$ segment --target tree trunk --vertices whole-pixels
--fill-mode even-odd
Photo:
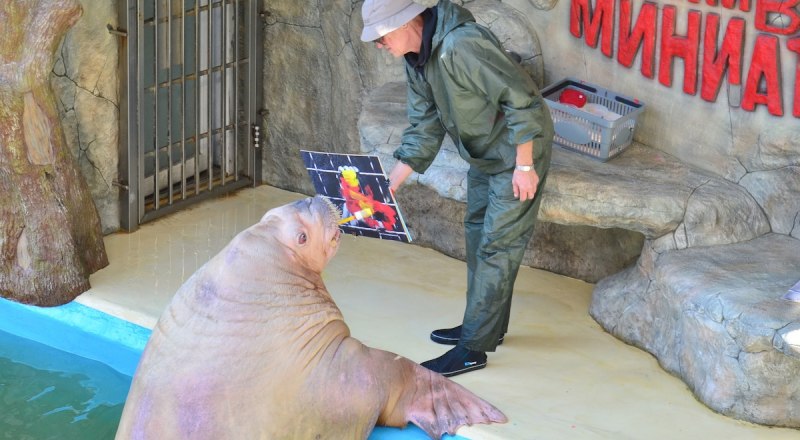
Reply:
[[[57,48],[65,33],[81,17],[82,9],[77,0],[0,0],[0,160],[0,295],[20,302],[48,306],[64,304],[89,288],[88,275],[108,265],[99,218],[88,187],[67,147],[49,78]]]

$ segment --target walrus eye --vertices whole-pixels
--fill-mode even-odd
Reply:
[[[307,241],[307,237],[306,233],[302,232],[304,233],[300,233],[297,238],[297,241],[299,245],[304,245]]]

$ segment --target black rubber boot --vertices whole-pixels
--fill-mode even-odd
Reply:
[[[462,326],[460,325],[453,328],[446,329],[442,329],[434,330],[430,335],[431,340],[437,343],[445,345],[455,345],[459,342],[461,335]],[[504,339],[504,335],[501,335],[498,340],[498,345],[502,345]]]
[[[484,368],[487,363],[487,357],[485,352],[473,351],[460,346],[456,346],[438,358],[424,362],[420,365],[430,370],[441,374],[447,377],[453,376]]]

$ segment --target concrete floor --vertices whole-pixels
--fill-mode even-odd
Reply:
[[[536,269],[522,268],[517,280],[509,335],[496,353],[490,354],[488,368],[453,378],[503,410],[511,421],[503,425],[463,427],[457,434],[472,439],[526,440],[531,439],[779,439],[800,438],[797,430],[762,427],[718,415],[696,400],[683,382],[663,371],[651,355],[621,342],[604,332],[587,314],[593,285]],[[447,348],[429,341],[429,330],[460,324],[464,305],[465,263],[418,246],[345,235],[339,251],[323,275],[354,336],[370,346],[394,352],[419,362],[441,355]],[[176,289],[202,264],[221,249],[234,235],[257,221],[267,210],[304,196],[264,186],[208,202],[145,225],[133,234],[112,234],[105,241],[111,265],[91,276],[92,289],[77,298],[81,303],[151,328]]]

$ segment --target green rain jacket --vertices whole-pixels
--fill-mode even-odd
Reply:
[[[469,11],[446,0],[439,1],[436,29],[432,40],[430,57],[424,64],[424,77],[405,62],[408,85],[408,117],[410,125],[403,133],[401,145],[394,153],[394,157],[410,166],[413,170],[422,173],[430,166],[440,148],[445,133],[449,134],[455,143],[461,156],[471,165],[488,174],[495,174],[515,167],[517,145],[533,139],[533,162],[543,159],[548,164],[553,127],[548,108],[529,75],[504,52],[500,43],[491,31],[477,24]]]

